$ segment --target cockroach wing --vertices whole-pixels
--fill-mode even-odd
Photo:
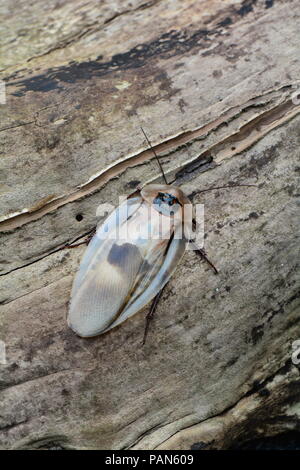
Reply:
[[[114,211],[109,215],[102,225],[97,228],[97,231],[89,243],[87,248],[81,261],[79,271],[78,271],[73,284],[71,298],[75,295],[87,272],[91,264],[95,262],[95,257],[102,247],[107,238],[111,238],[117,227],[120,226],[129,219],[140,206],[143,200],[140,196],[138,196],[126,200]]]
[[[182,239],[173,238],[170,242],[167,248],[167,252],[165,257],[160,257],[160,267],[154,276],[150,273],[133,294],[130,301],[125,307],[123,311],[120,315],[106,330],[107,331],[121,323],[131,316],[138,312],[140,310],[157,295],[169,280],[177,266],[185,251],[186,245],[186,241]],[[147,278],[151,279],[147,287],[143,291]]]
[[[117,228],[122,226],[138,209],[142,203],[143,199],[139,196],[127,200],[114,211],[110,215],[101,226],[99,226],[96,233],[90,242],[85,252],[73,284],[68,319],[68,324],[78,335],[83,337],[94,336],[98,334],[107,326],[112,322],[117,311],[121,308],[130,288],[130,278],[135,277],[136,273],[130,271],[130,266],[128,266],[128,279],[124,278],[121,273],[121,269],[115,269],[108,261],[108,255],[115,244],[115,232]],[[111,261],[113,265],[113,259]]]
[[[169,279],[185,250],[186,241],[180,237],[181,225],[181,218],[175,223],[169,223],[170,219],[153,210],[149,203],[140,196],[128,200],[117,209],[98,230],[88,247],[84,256],[73,286],[68,322],[70,327],[82,337],[95,336],[112,328],[125,320],[140,310],[159,292]],[[139,233],[138,226],[149,231],[150,227],[157,234],[161,226],[161,219],[171,227],[169,231],[164,232],[164,237],[157,238]],[[116,224],[118,228],[117,237],[115,232]]]

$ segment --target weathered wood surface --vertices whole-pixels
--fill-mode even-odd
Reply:
[[[0,105],[1,171],[0,201],[1,259],[1,339],[6,342],[7,364],[0,364],[0,448],[207,448],[226,448],[262,433],[269,434],[299,427],[299,369],[291,362],[292,342],[300,338],[297,263],[299,216],[296,200],[299,165],[300,88],[299,79],[299,1],[280,0],[213,1],[169,0],[96,1],[60,0],[55,2],[8,0],[1,5],[2,50],[1,57],[2,79],[6,80],[7,104]],[[138,184],[159,178],[158,169],[140,131],[141,122],[160,155],[168,176],[205,207],[206,251],[221,271],[217,277],[189,251],[165,291],[145,346],[141,348],[145,311],[105,335],[90,340],[80,339],[69,330],[65,322],[72,280],[84,248],[56,250],[84,234],[96,224],[96,208],[102,202],[117,204],[119,195],[128,193]],[[258,187],[199,193],[202,188],[229,183],[255,183]]]

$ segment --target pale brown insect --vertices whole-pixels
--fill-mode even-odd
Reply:
[[[167,183],[161,164],[146,135],[142,130],[157,159],[166,183],[165,185],[151,184],[137,190],[111,214],[97,230],[83,257],[73,285],[68,320],[68,324],[79,336],[88,337],[99,335],[115,327],[139,311],[149,302],[154,300],[148,314],[144,338],[145,340],[149,324],[162,291],[182,257],[190,240],[189,234],[192,229],[193,219],[191,201],[180,189]],[[203,250],[195,249],[196,253],[206,260],[217,274],[216,268],[207,258]],[[145,231],[138,230],[141,226]]]

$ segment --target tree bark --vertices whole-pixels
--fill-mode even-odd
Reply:
[[[296,197],[299,169],[300,86],[299,81],[299,2],[295,0],[207,0],[99,1],[61,0],[56,2],[9,0],[1,6],[4,29],[0,76],[6,85],[6,103],[0,104],[1,174],[0,194],[1,218],[0,337],[7,350],[0,364],[0,448],[152,449],[229,448],[255,437],[300,429],[300,398],[298,361],[294,349],[299,339],[299,278],[297,270],[299,215]],[[150,181],[162,181],[158,167],[140,129],[142,125],[159,155],[169,182],[179,185],[194,202],[205,204],[205,250],[220,272],[216,277],[208,266],[188,251],[162,296],[145,345],[141,347],[146,309],[106,334],[92,339],[78,338],[66,325],[71,284],[85,248],[67,249],[64,245],[82,237],[97,224],[96,209],[102,203],[117,205],[119,197]],[[256,184],[249,187],[200,192],[206,188],[234,184]]]

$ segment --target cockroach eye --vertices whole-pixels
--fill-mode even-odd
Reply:
[[[155,204],[161,205],[162,202],[167,204],[170,206],[171,206],[176,202],[178,202],[177,198],[174,196],[168,193],[165,193],[159,192],[157,196],[154,201],[154,205]]]

